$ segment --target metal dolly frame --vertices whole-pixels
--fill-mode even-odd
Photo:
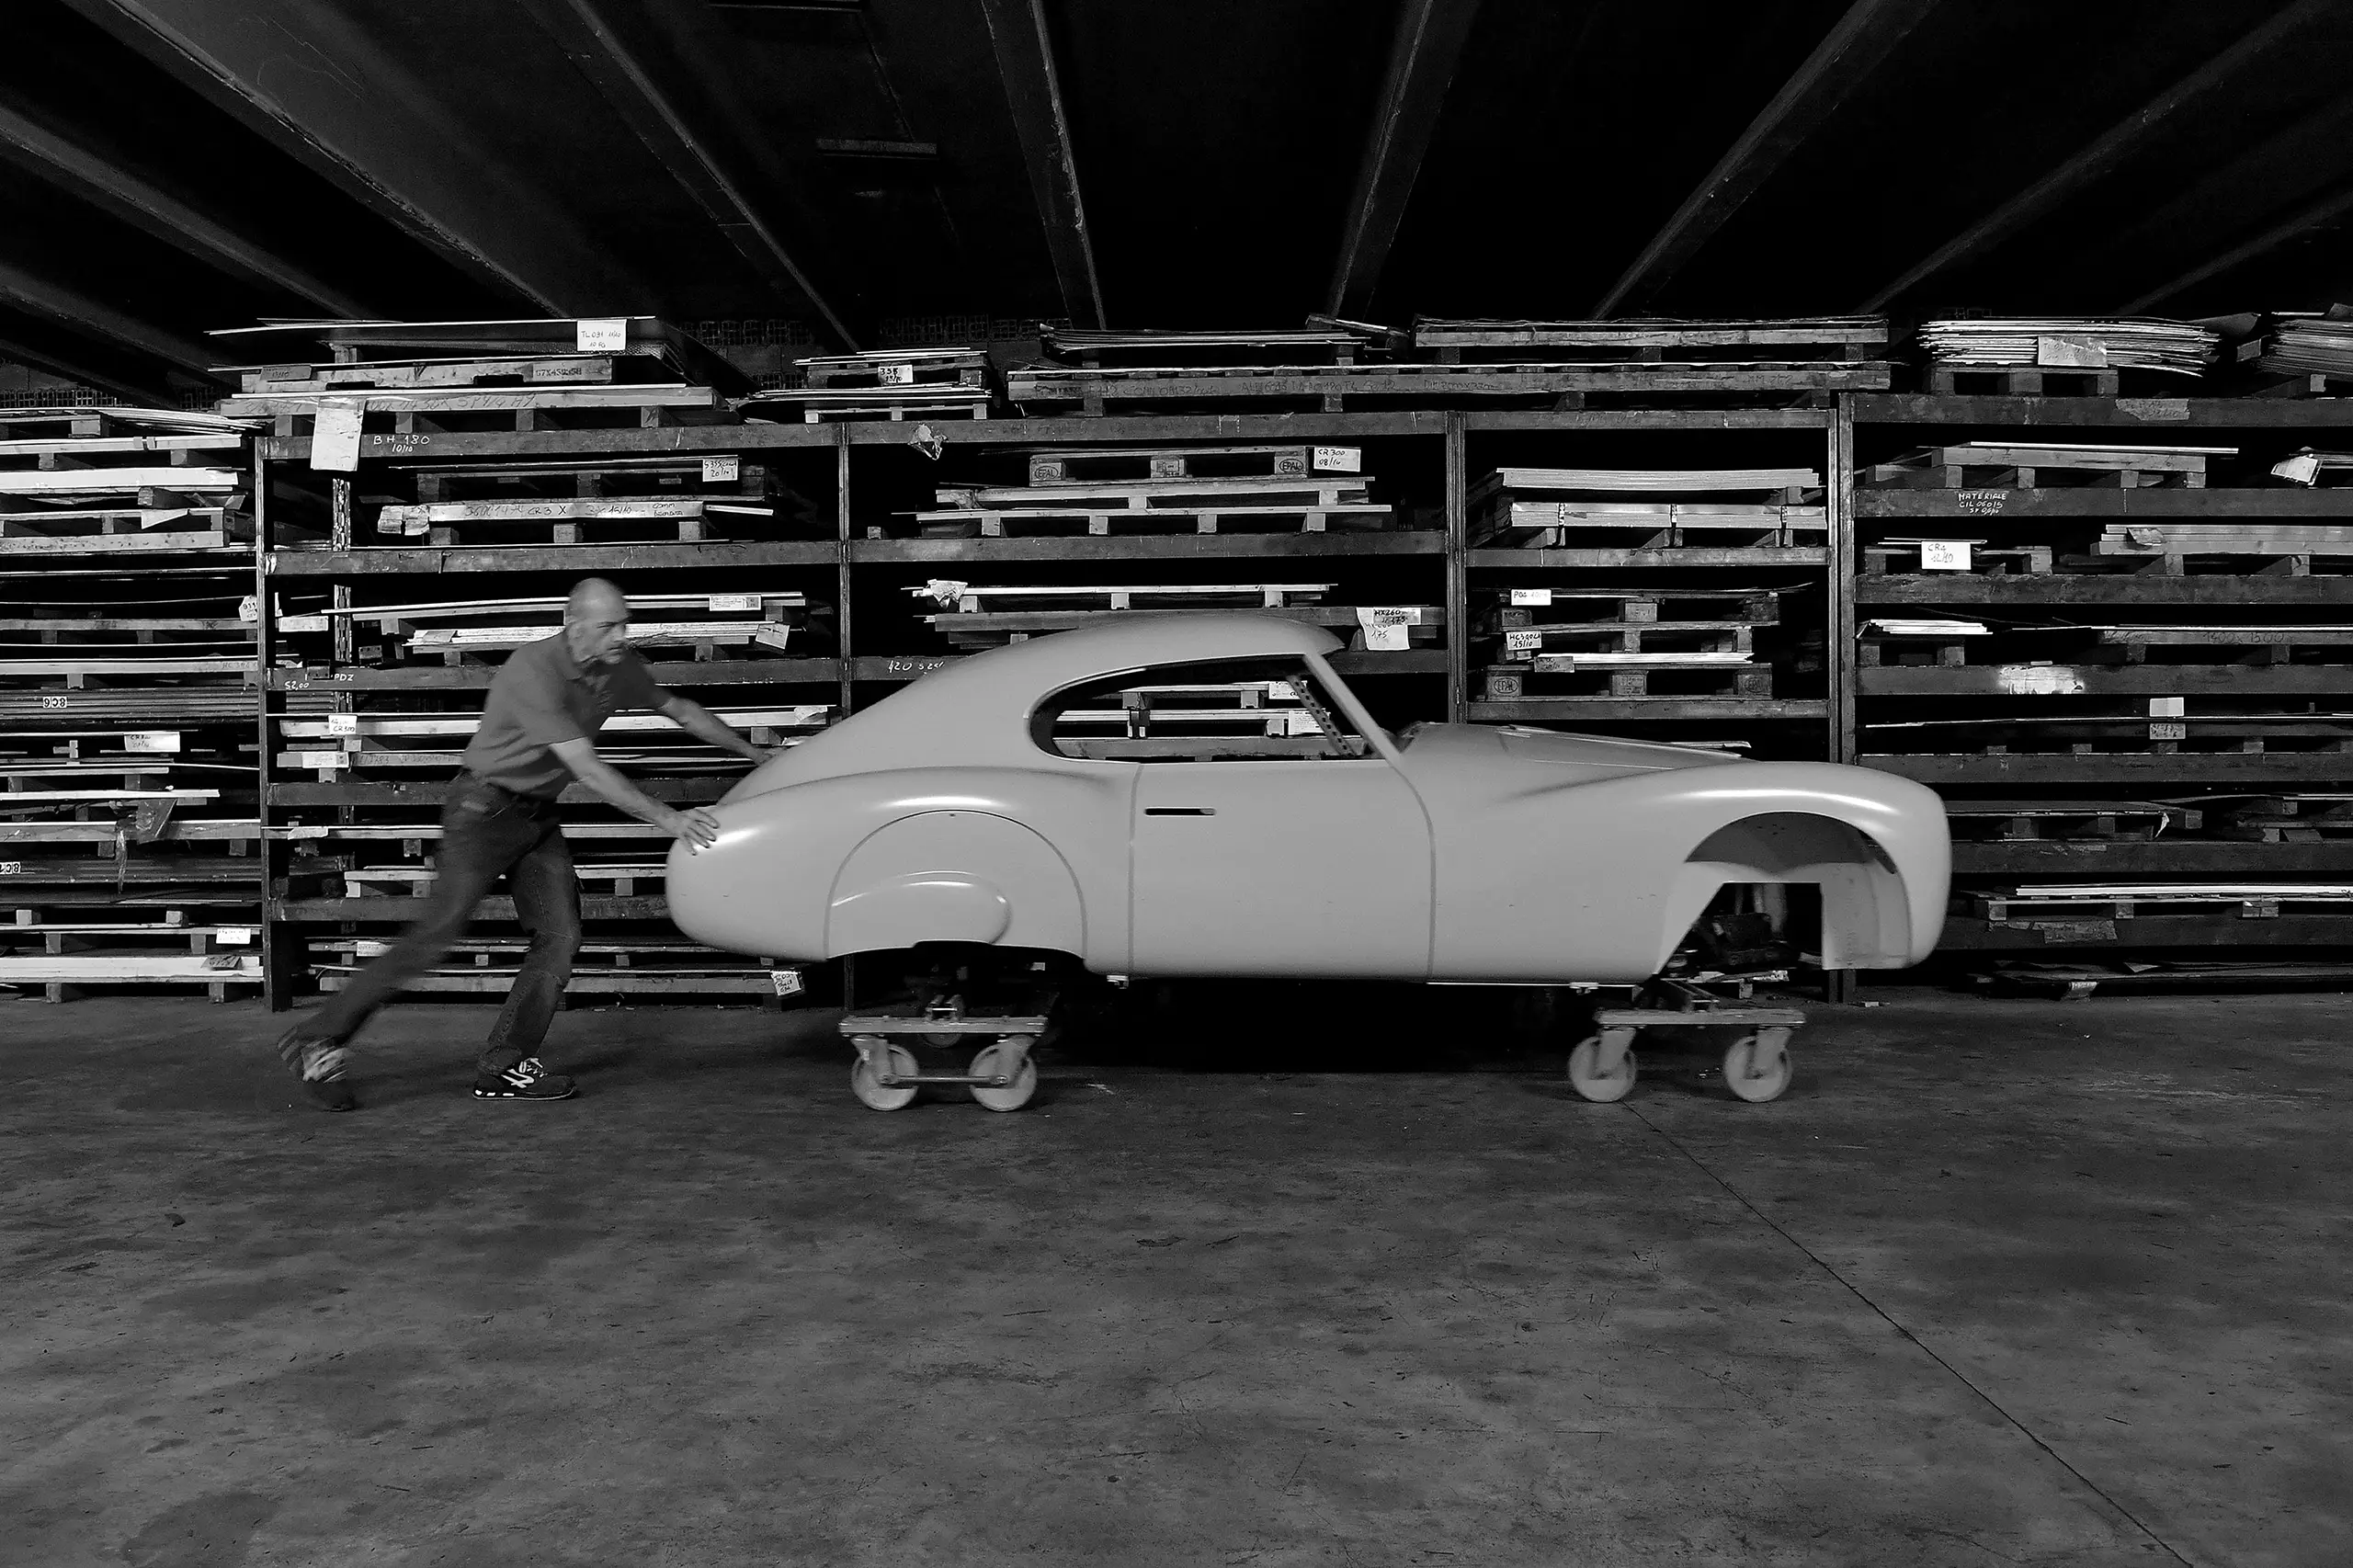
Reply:
[[[966,1009],[959,997],[941,1002],[888,1010],[847,1013],[838,1027],[858,1054],[851,1077],[852,1091],[861,1103],[875,1110],[897,1110],[910,1105],[925,1085],[967,1088],[975,1101],[993,1111],[1014,1111],[1027,1105],[1036,1091],[1038,1075],[1032,1050],[1050,1022],[1044,1013],[1018,1014]],[[947,1048],[963,1044],[977,1036],[989,1039],[965,1073],[926,1073],[920,1067],[914,1048],[917,1043]]]
[[[1741,1031],[1724,1051],[1720,1069],[1727,1088],[1743,1102],[1764,1103],[1778,1098],[1788,1087],[1795,1071],[1789,1043],[1792,1033],[1806,1022],[1806,1015],[1798,1009],[1725,1001],[1683,981],[1655,981],[1648,993],[1677,1005],[1597,1009],[1594,1017],[1597,1032],[1577,1043],[1568,1055],[1567,1073],[1572,1087],[1587,1101],[1608,1104],[1623,1098],[1632,1090],[1640,1067],[1632,1048],[1635,1036],[1645,1028],[1723,1028]]]

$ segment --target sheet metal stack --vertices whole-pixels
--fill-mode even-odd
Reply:
[[[993,375],[986,352],[974,347],[871,351],[850,355],[804,358],[794,362],[804,384],[759,392],[738,405],[745,417],[811,423],[870,419],[904,420],[909,417],[987,419],[990,409]]]
[[[2115,392],[2117,371],[2148,371],[2195,378],[2204,376],[2214,365],[2221,351],[2221,334],[2192,323],[2142,317],[1987,317],[1935,319],[1922,324],[1918,340],[1930,358],[1930,390],[1952,392],[1951,375],[1973,371],[2007,373],[2013,378],[2004,390],[2040,392],[2040,372],[2092,377],[2094,392]]]

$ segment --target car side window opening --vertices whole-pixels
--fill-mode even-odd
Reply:
[[[1163,762],[1361,759],[1379,755],[1300,658],[1282,657],[1155,665],[1101,676],[1053,692],[1031,713],[1030,729],[1035,744],[1057,756],[1097,760]]]

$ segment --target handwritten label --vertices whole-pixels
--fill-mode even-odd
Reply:
[[[309,466],[313,471],[352,472],[358,468],[361,429],[366,405],[364,399],[326,399],[315,405],[313,437]]]
[[[806,986],[799,970],[779,968],[770,971],[773,992],[779,997],[801,994]]]
[[[707,608],[710,612],[757,612],[762,607],[762,597],[756,594],[744,595],[713,594],[708,597]]]
[[[369,435],[364,437],[364,446],[372,453],[384,454],[411,452],[428,448],[434,438],[428,434],[407,432],[404,433]]]
[[[740,458],[734,455],[705,457],[700,460],[700,479],[704,483],[737,482],[740,478]]]
[[[1314,472],[1357,473],[1362,472],[1362,451],[1359,448],[1336,446],[1317,446],[1313,449],[1312,462]]]
[[[215,934],[216,939],[223,945],[235,946],[250,945],[254,941],[255,934],[253,928],[238,926],[219,927]]]
[[[1543,633],[1537,630],[1517,630],[1505,631],[1505,647],[1507,653],[1532,651],[1541,649]]]
[[[1957,505],[1961,514],[1976,516],[2000,514],[2006,508],[2011,492],[1998,489],[1960,490],[1955,493]]]
[[[2179,721],[2151,722],[2148,727],[2148,738],[2153,741],[2181,741],[2187,739],[2187,725]]]
[[[243,623],[254,623],[257,621],[259,613],[259,603],[258,597],[255,595],[245,595],[240,600],[237,619]]]
[[[885,660],[885,670],[891,674],[910,674],[919,676],[943,667],[950,661],[944,657],[892,657]]]
[[[331,712],[324,716],[325,733],[331,736],[357,736],[359,733],[359,715],[353,712]]]
[[[626,350],[628,324],[627,318],[583,318],[575,322],[575,349],[583,353],[616,353]]]
[[[1508,591],[1506,604],[1515,607],[1550,607],[1552,602],[1552,591],[1548,588],[1513,588]]]
[[[1949,571],[1967,572],[1972,569],[1972,543],[1964,540],[1927,540],[1921,543],[1921,566],[1924,571]]]
[[[1995,667],[1995,678],[1997,688],[2004,694],[2021,696],[2078,695],[2086,689],[2080,672],[2071,666],[2054,665],[2005,665]]]
[[[1392,607],[1360,606],[1356,608],[1356,616],[1362,632],[1364,647],[1369,651],[1403,651],[1408,647],[1410,640],[1408,629],[1421,624],[1421,609],[1417,607]]]
[[[175,754],[182,750],[182,738],[179,732],[134,732],[124,734],[125,748],[128,752],[144,754]]]
[[[915,378],[914,366],[906,364],[883,364],[878,367],[879,384],[886,386],[913,384]]]

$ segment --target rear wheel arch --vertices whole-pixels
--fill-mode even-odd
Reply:
[[[1078,881],[1065,859],[1041,834],[1008,817],[973,809],[918,812],[895,819],[873,831],[845,856],[828,895],[826,945],[829,957],[943,941],[1084,953],[1085,915]]]
[[[1753,814],[1719,826],[1694,846],[1677,871],[1666,903],[1657,960],[1662,967],[1720,889],[1733,883],[1812,884],[1822,890],[1822,960],[1825,968],[1901,967],[1912,961],[1912,915],[1904,880],[1885,847],[1857,825],[1829,813],[1792,810]]]

